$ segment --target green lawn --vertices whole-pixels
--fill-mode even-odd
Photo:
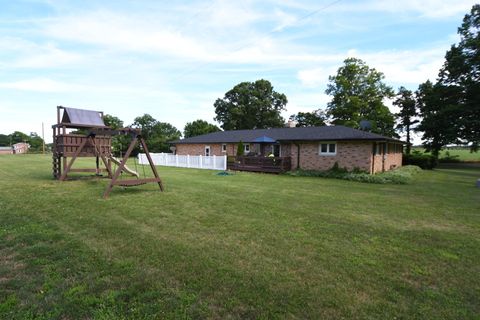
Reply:
[[[412,184],[404,185],[377,185],[330,179],[239,173],[229,176],[217,176],[214,171],[158,167],[167,189],[163,194],[152,184],[130,189],[115,188],[108,200],[100,198],[108,181],[84,179],[62,182],[51,180],[49,155],[0,156],[0,319],[133,319],[172,318],[393,319],[480,319],[480,189],[474,187],[480,170],[469,168],[442,169],[421,172]]]
[[[450,148],[441,151],[439,157],[442,158],[446,157],[448,151],[451,157],[455,157],[459,160],[465,162],[480,162],[480,152],[473,152],[473,153],[467,148]],[[415,147],[411,150],[417,150],[423,153],[425,149],[421,147]]]

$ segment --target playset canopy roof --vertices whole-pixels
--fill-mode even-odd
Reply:
[[[69,127],[106,127],[103,120],[101,112],[90,110],[62,107],[64,110],[63,115],[61,121],[58,125],[65,125]]]

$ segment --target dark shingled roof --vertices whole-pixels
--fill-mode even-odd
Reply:
[[[79,109],[71,108],[64,108],[64,113],[62,119],[62,123],[66,123],[74,125],[88,126],[95,127],[105,127],[103,120],[99,112],[90,110]]]
[[[402,141],[392,138],[343,126],[323,126],[319,127],[277,128],[265,129],[245,130],[221,131],[193,137],[170,142],[176,144],[214,143],[237,143],[240,141],[248,143],[255,143],[255,140],[265,136],[273,139],[278,142],[285,141],[329,141],[352,140],[390,141],[403,143]]]

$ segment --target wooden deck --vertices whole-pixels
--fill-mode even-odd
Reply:
[[[241,157],[236,157],[235,161],[227,164],[227,168],[231,170],[272,173],[280,173],[292,170],[291,169],[291,157],[261,157],[243,156]]]

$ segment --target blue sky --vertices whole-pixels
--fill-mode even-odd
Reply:
[[[289,101],[284,117],[300,111],[309,111],[325,107],[330,97],[324,94],[329,75],[333,75],[346,57],[357,57],[386,75],[385,82],[396,89],[402,85],[413,90],[428,79],[435,80],[447,49],[458,40],[457,29],[475,1],[394,0],[336,1],[331,0],[301,1],[284,0],[206,1],[132,1],[0,0],[0,133],[8,134],[16,130],[41,133],[41,126],[44,122],[46,141],[51,141],[51,126],[55,120],[57,105],[98,110],[117,116],[128,125],[138,116],[148,113],[158,120],[171,123],[182,131],[186,122],[203,119],[213,123],[214,111],[213,102],[241,81],[271,80],[275,90],[286,94]]]

